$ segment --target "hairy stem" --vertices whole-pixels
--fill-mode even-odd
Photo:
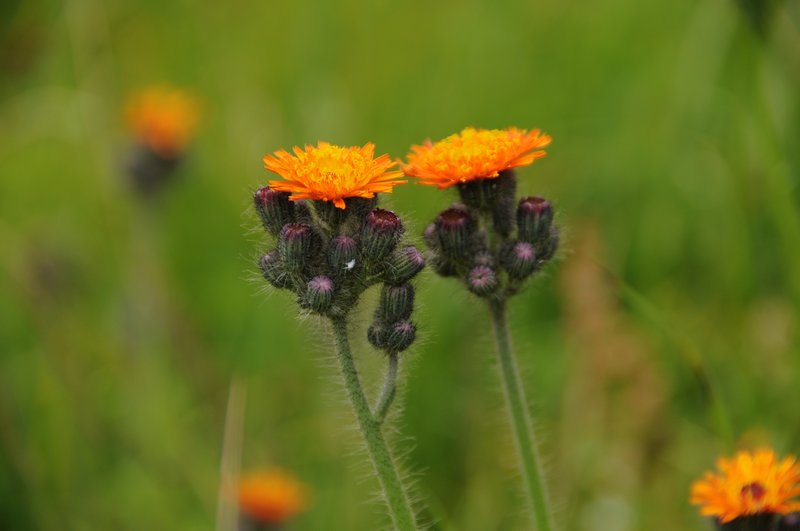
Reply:
[[[530,505],[533,512],[533,517],[537,531],[553,531],[554,525],[550,504],[539,455],[538,447],[526,400],[522,383],[511,343],[506,314],[506,300],[493,300],[489,302],[494,329],[502,382],[524,480]]]
[[[347,336],[347,326],[345,318],[333,318],[332,322],[336,346],[336,353],[345,385],[348,394],[370,457],[380,484],[389,513],[395,528],[400,531],[412,531],[417,530],[413,513],[392,456],[386,443],[378,421],[373,416],[361,385]]]
[[[388,355],[388,364],[383,389],[374,410],[374,418],[379,425],[383,423],[396,394],[396,383],[398,368],[398,353],[391,351]]]

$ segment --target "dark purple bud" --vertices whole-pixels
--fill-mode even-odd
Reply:
[[[310,225],[297,223],[290,223],[283,226],[279,234],[278,243],[278,248],[281,258],[287,269],[294,271],[299,271],[309,264],[318,250],[319,246],[318,236]]]
[[[423,233],[423,238],[429,248],[434,249],[438,249],[439,243],[439,239],[435,223],[430,223],[425,229]]]
[[[514,242],[504,249],[501,255],[502,264],[512,279],[521,280],[532,274],[536,268],[537,264],[537,259],[533,244],[526,242]]]
[[[556,226],[551,226],[549,236],[545,241],[537,243],[538,257],[542,263],[549,260],[556,254],[560,239],[559,232]]]
[[[373,347],[380,350],[386,350],[389,331],[383,324],[377,323],[373,323],[368,329],[367,336],[368,340]]]
[[[553,219],[553,212],[550,202],[541,197],[534,196],[523,198],[519,203],[517,210],[517,218],[518,236],[520,240],[532,243],[545,240],[549,235]]]
[[[284,225],[295,220],[294,204],[289,199],[290,194],[273,190],[268,187],[262,187],[257,190],[254,195],[254,201],[255,207],[264,228],[273,236],[277,236]]]
[[[332,201],[317,200],[312,202],[314,209],[320,220],[332,230],[336,230],[346,218],[348,214],[348,210],[337,208]]]
[[[414,324],[407,320],[402,320],[390,326],[386,340],[385,350],[398,353],[407,349],[414,341],[416,337],[416,328]]]
[[[386,277],[388,282],[395,285],[404,283],[410,280],[418,274],[425,267],[425,259],[421,252],[414,246],[408,246],[395,250],[390,260],[388,268],[386,272]]]
[[[397,286],[384,285],[381,294],[378,310],[379,316],[381,320],[387,323],[393,323],[402,319],[406,319],[411,315],[414,305],[414,287],[407,283]]]
[[[473,293],[481,297],[485,297],[492,294],[497,288],[499,284],[498,278],[494,270],[487,266],[478,265],[471,269],[467,276],[467,288]]]
[[[395,247],[401,236],[403,228],[402,223],[398,216],[390,211],[382,209],[373,209],[366,217],[362,237],[362,252],[367,259],[373,262],[378,262],[390,254]]]
[[[356,242],[352,237],[345,235],[341,235],[331,240],[329,247],[328,261],[333,271],[337,274],[352,271],[356,265],[358,250],[358,246]]]
[[[469,211],[461,205],[455,205],[439,213],[434,223],[439,242],[439,246],[443,255],[448,258],[458,260],[465,257],[470,247],[470,241],[475,229],[475,223]]]
[[[329,309],[333,301],[334,287],[333,281],[328,276],[316,276],[308,282],[303,302],[305,306],[317,313],[323,313]]]
[[[290,275],[288,274],[277,250],[272,250],[260,258],[259,265],[264,277],[270,284],[279,289],[289,289],[292,285]]]
[[[511,234],[514,224],[514,208],[516,193],[516,179],[512,170],[502,171],[496,180],[497,193],[495,201],[491,208],[492,214],[493,227],[494,231],[502,236],[507,237]]]

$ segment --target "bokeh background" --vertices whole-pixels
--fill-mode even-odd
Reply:
[[[254,261],[266,247],[250,208],[252,191],[268,178],[260,161],[265,152],[324,139],[347,146],[374,140],[379,151],[402,157],[410,145],[467,127],[540,127],[555,138],[547,157],[520,171],[521,191],[553,199],[566,237],[558,261],[512,303],[512,327],[543,444],[559,520],[569,530],[708,529],[687,501],[689,484],[720,455],[741,446],[771,444],[780,452],[800,452],[798,310],[800,302],[800,4],[792,0],[561,1],[251,1],[4,0],[0,8],[0,528],[6,530],[211,529],[217,520],[223,438],[229,426],[228,467],[241,458],[243,471],[277,464],[296,473],[314,492],[309,510],[291,522],[288,529],[366,530],[386,527],[366,461],[359,455],[349,410],[340,392],[323,321],[297,319],[291,295],[265,290]],[[453,281],[425,272],[418,281],[420,341],[406,358],[403,407],[395,416],[396,442],[430,521],[441,530],[514,530],[527,528],[494,362],[487,310]],[[177,177],[153,202],[135,195],[121,168],[133,142],[121,118],[125,100],[134,91],[155,83],[185,87],[203,101],[202,125]],[[382,198],[419,232],[455,195],[409,184]],[[381,362],[364,341],[366,320],[355,325],[357,356],[367,382],[376,386]],[[375,299],[362,302],[367,315]]]

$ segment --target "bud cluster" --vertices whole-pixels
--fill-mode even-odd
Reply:
[[[345,209],[339,209],[327,201],[290,201],[289,194],[262,187],[254,193],[254,205],[263,227],[276,240],[276,247],[260,257],[259,266],[265,279],[275,288],[291,290],[297,295],[299,305],[310,312],[333,318],[345,316],[354,307],[363,291],[375,284],[383,284],[378,308],[368,334],[369,341],[377,348],[389,352],[401,352],[414,342],[416,329],[410,319],[414,303],[414,290],[410,282],[425,266],[425,258],[415,246],[401,244],[404,231],[403,223],[394,212],[376,207],[378,199],[347,198]]]
[[[457,185],[462,203],[455,203],[440,213],[424,232],[424,238],[430,250],[431,265],[439,275],[461,278],[470,291],[480,297],[504,298],[517,292],[525,281],[553,257],[558,247],[559,233],[553,222],[553,210],[549,201],[537,196],[523,198],[516,202],[516,178],[512,170],[506,170],[496,178],[478,179]]]

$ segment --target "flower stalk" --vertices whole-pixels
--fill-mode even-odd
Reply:
[[[494,331],[501,378],[523,476],[536,527],[537,531],[552,531],[554,527],[549,498],[534,429],[530,417],[524,389],[514,354],[506,314],[506,300],[491,300],[489,305]]]
[[[381,421],[371,412],[359,378],[357,369],[350,349],[347,332],[347,324],[345,318],[334,318],[332,323],[336,346],[336,353],[346,390],[378,479],[394,526],[398,531],[412,531],[416,529],[414,514],[403,486],[394,460],[385,441],[381,428]],[[388,410],[388,402],[384,409]]]

